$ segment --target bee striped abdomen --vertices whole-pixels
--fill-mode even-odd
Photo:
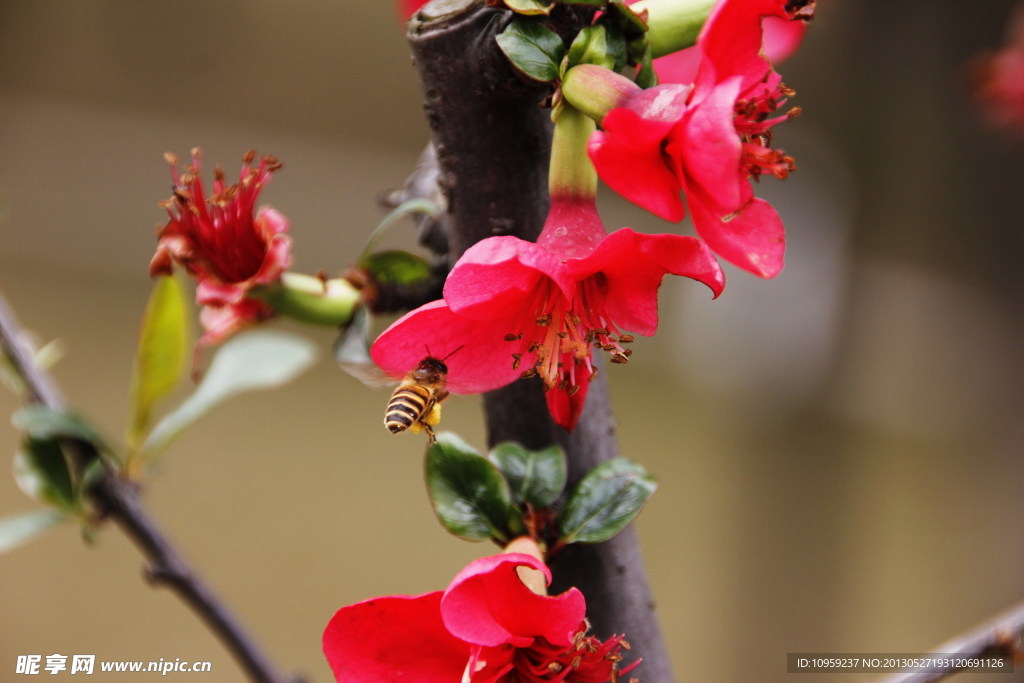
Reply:
[[[433,392],[425,387],[415,384],[410,384],[399,388],[394,392],[388,405],[385,417],[385,425],[391,432],[396,434],[404,431],[420,420],[428,413],[434,402]]]

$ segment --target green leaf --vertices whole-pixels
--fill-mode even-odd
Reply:
[[[409,286],[431,279],[433,275],[429,263],[422,257],[405,251],[397,250],[389,250],[371,254],[365,259],[364,266],[376,282],[382,284],[402,286]]]
[[[12,424],[29,438],[43,441],[63,438],[79,440],[90,443],[98,450],[108,450],[102,439],[94,428],[82,419],[72,414],[52,409],[46,406],[36,404],[24,407],[16,411],[11,418]]]
[[[66,458],[56,439],[37,439],[29,437],[23,441],[15,455],[14,462],[14,478],[17,485],[25,494],[34,499],[66,511],[76,510],[77,504],[73,482]]]
[[[609,41],[610,37],[608,29],[600,23],[583,29],[575,37],[569,49],[565,66],[566,70],[579,64],[592,64],[614,70],[621,58],[620,53],[624,51],[624,44],[622,50],[618,50],[619,44],[617,40],[613,46]]]
[[[159,400],[172,390],[179,380],[185,367],[189,341],[188,318],[188,307],[179,281],[174,276],[164,276],[157,279],[145,311],[141,325],[133,375],[127,441],[130,450],[135,450],[145,437],[151,422],[152,409]]]
[[[30,405],[16,411],[12,417],[12,423],[25,437],[15,457],[15,478],[20,488],[29,496],[68,511],[75,511],[81,508],[80,495],[85,485],[83,474],[95,465],[103,466],[98,453],[109,450],[95,430],[88,424],[76,416],[40,405]],[[74,440],[88,445],[78,450],[79,455],[89,460],[72,460],[61,446],[60,440]]]
[[[594,543],[604,541],[614,536],[633,520],[656,489],[655,479],[640,465],[625,458],[616,458],[600,465],[585,476],[571,493],[556,521],[563,545],[575,542]]]
[[[551,82],[559,76],[559,66],[565,51],[564,43],[559,36],[536,21],[525,19],[516,19],[500,34],[496,37],[499,47],[516,68],[528,77],[541,82]]]
[[[647,32],[648,28],[647,24],[642,17],[625,4],[622,0],[613,0],[608,4],[606,15],[611,21],[622,28],[628,35],[633,36]]]
[[[658,84],[658,80],[657,75],[653,67],[651,53],[649,46],[645,50],[641,63],[641,68],[635,82],[642,88],[646,89],[654,86]]]
[[[360,267],[363,267],[376,244],[392,225],[405,216],[420,214],[436,219],[443,211],[435,202],[425,198],[415,197],[405,201],[388,213],[374,229],[365,244],[357,261]]]
[[[505,0],[505,5],[514,12],[524,15],[548,15],[554,6],[550,0]]]
[[[498,467],[509,485],[513,502],[517,504],[526,503],[538,508],[548,507],[554,502],[565,486],[567,476],[565,455],[560,447],[554,446],[538,451],[530,451],[515,443],[505,442],[497,446],[488,454],[488,458]]]
[[[237,394],[248,391],[273,388],[289,382],[311,366],[317,357],[317,350],[312,342],[298,336],[267,330],[258,330],[234,337],[225,343],[214,357],[208,370],[196,390],[174,411],[163,418],[153,429],[142,448],[144,452],[152,454],[162,449],[178,434],[217,405]]]
[[[68,519],[66,515],[54,510],[37,510],[0,519],[0,553],[8,551],[30,540],[42,532]]]
[[[451,533],[467,540],[480,540],[491,538],[507,542],[509,521],[512,514],[510,490],[507,483],[494,465],[454,434],[442,433],[428,450],[425,469],[428,492],[434,510],[441,524]]]

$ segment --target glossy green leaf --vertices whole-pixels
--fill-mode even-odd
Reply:
[[[613,0],[608,4],[606,15],[611,21],[620,26],[630,35],[640,34],[644,33],[648,30],[648,26],[642,17],[629,7],[621,0]]]
[[[25,543],[51,527],[68,519],[66,515],[55,510],[37,510],[0,519],[0,553],[6,552]]]
[[[550,0],[505,0],[505,5],[514,12],[524,15],[545,15],[549,14],[554,5]]]
[[[287,383],[309,368],[317,358],[317,349],[313,343],[298,336],[267,330],[257,330],[233,337],[218,350],[198,387],[176,410],[166,416],[155,426],[143,446],[143,452],[154,453],[162,449],[179,433],[220,403],[242,392],[273,388]]]
[[[604,25],[599,24],[582,29],[576,36],[570,46],[565,66],[566,70],[579,64],[592,64],[610,69],[615,69],[620,66],[619,62],[624,62],[624,43],[615,31],[610,32]]]
[[[537,21],[526,19],[516,19],[496,38],[500,48],[516,68],[528,77],[541,82],[550,82],[558,77],[560,63],[565,52],[565,45],[560,37]]]
[[[550,506],[564,489],[567,475],[565,454],[560,447],[554,446],[538,451],[530,451],[513,442],[506,442],[498,445],[488,454],[488,458],[498,467],[508,484],[515,504],[527,503],[538,508]]]
[[[428,492],[434,510],[441,524],[452,534],[468,540],[481,540],[489,538],[505,541],[509,538],[508,529],[511,513],[511,497],[508,485],[498,470],[491,462],[454,434],[442,433],[428,450],[425,469]]]
[[[130,449],[134,450],[143,440],[151,422],[152,410],[156,403],[174,388],[184,371],[189,345],[188,306],[178,279],[172,276],[157,277],[143,317],[136,354],[131,396],[127,441]]]
[[[64,453],[55,439],[37,439],[29,437],[23,441],[15,455],[14,462],[14,478],[17,485],[25,494],[34,499],[66,511],[75,510],[77,506],[73,479]]]
[[[614,536],[633,520],[656,489],[655,479],[640,465],[625,458],[617,458],[602,464],[587,474],[579,483],[570,495],[556,521],[563,544],[576,542],[593,543],[604,541]]]
[[[433,275],[430,265],[424,258],[408,252],[399,250],[389,250],[371,254],[365,259],[364,266],[374,280],[379,284],[408,286],[431,279]]]

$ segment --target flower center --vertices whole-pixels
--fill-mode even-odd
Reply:
[[[734,108],[734,124],[741,140],[741,165],[748,177],[758,180],[762,175],[769,174],[781,180],[787,178],[790,172],[796,169],[795,160],[780,150],[772,148],[772,126],[799,115],[801,110],[796,106],[781,115],[769,119],[795,92],[780,82],[776,74],[770,73],[763,81],[748,92],[746,97],[738,98]]]
[[[500,681],[504,683],[614,683],[639,664],[639,659],[620,670],[619,664],[622,660],[621,650],[631,648],[622,636],[614,636],[603,643],[596,637],[587,635],[588,625],[584,620],[569,646],[557,646],[538,636],[528,647],[514,648],[507,645],[490,648],[477,646],[473,651],[462,677],[462,683],[473,683],[477,681]]]
[[[603,275],[597,274],[579,281],[576,296],[568,300],[554,282],[546,279],[536,288],[527,306],[528,316],[533,321],[523,329],[506,334],[505,340],[514,344],[513,368],[525,367],[521,377],[527,378],[539,375],[543,380],[547,390],[556,389],[574,394],[578,391],[582,382],[592,380],[597,371],[592,360],[592,349],[596,348],[608,352],[612,363],[626,363],[633,351],[622,346],[633,341],[633,336],[620,333],[603,309],[606,285]]]
[[[281,167],[274,158],[262,158],[259,167],[255,169],[250,166],[253,158],[251,151],[246,157],[239,183],[227,187],[223,170],[217,167],[211,196],[207,199],[200,179],[197,159],[187,167],[175,189],[173,199],[178,221],[193,241],[196,258],[204,262],[214,276],[225,284],[241,283],[257,274],[266,258],[269,238],[253,215],[255,202],[264,183],[272,172]]]
[[[620,674],[628,672],[635,664],[620,671],[617,666],[622,659],[620,649],[629,647],[622,637],[614,637],[603,643],[595,637],[586,635],[587,626],[584,622],[569,647],[561,647],[552,645],[542,638],[538,638],[529,647],[516,650],[508,680],[520,683],[544,683],[558,681],[569,683],[605,683],[618,680]]]

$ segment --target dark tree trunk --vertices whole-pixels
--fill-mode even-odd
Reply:
[[[551,135],[550,111],[540,106],[549,93],[548,87],[525,83],[517,78],[493,39],[508,24],[510,12],[485,7],[481,0],[433,0],[410,24],[409,39],[426,101],[426,110],[438,156],[441,182],[448,199],[451,255],[454,260],[476,241],[495,235],[512,235],[534,241],[543,225],[548,206],[547,175]],[[634,647],[626,658],[643,657],[643,663],[632,673],[648,683],[672,683],[674,677],[657,620],[635,530],[631,527],[611,541],[592,546],[574,545],[563,551],[554,564],[555,590],[577,585],[587,598],[589,619],[599,637],[623,632]],[[486,395],[484,402],[490,445],[510,439],[536,449],[556,442],[565,448],[569,461],[570,487],[595,466],[619,455],[607,386],[600,376],[590,387],[586,410],[572,435],[551,423],[539,381],[522,381]],[[576,10],[560,7],[569,21]]]

